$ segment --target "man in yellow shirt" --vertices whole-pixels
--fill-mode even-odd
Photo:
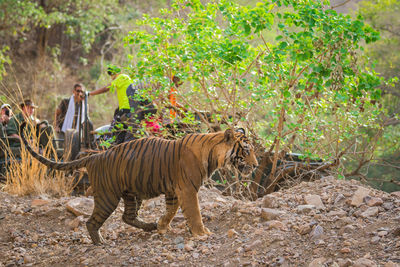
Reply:
[[[151,110],[151,113],[155,113],[154,107],[148,99],[144,99],[136,92],[145,88],[144,83],[139,83],[136,85],[132,85],[133,81],[127,74],[121,74],[121,69],[113,65],[109,65],[106,72],[110,75],[112,82],[104,87],[97,89],[88,93],[88,96],[96,95],[111,91],[112,93],[116,91],[117,93],[119,107],[114,119],[118,122],[123,123],[123,127],[125,129],[129,128],[124,123],[129,120],[135,123],[144,119],[146,114],[150,112],[143,112],[143,110]],[[124,142],[126,132],[122,131],[117,136],[116,144]],[[135,116],[131,115],[135,113]],[[113,127],[117,129],[119,127]]]

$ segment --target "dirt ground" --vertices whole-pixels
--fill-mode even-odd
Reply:
[[[123,202],[102,227],[101,232],[107,243],[98,246],[92,245],[87,233],[85,223],[90,210],[91,199],[72,197],[57,199],[45,197],[16,197],[0,191],[0,266],[153,266],[157,265],[170,266],[387,266],[400,266],[400,191],[390,194],[367,187],[355,181],[341,181],[327,176],[320,181],[301,184],[288,190],[277,192],[253,202],[243,201],[224,196],[216,189],[202,188],[199,193],[202,216],[204,223],[214,234],[207,238],[192,238],[180,210],[171,225],[173,229],[164,235],[153,232],[147,233],[123,223],[121,219],[123,208]],[[146,221],[156,221],[164,211],[164,199],[160,197],[145,202],[139,216]],[[77,217],[66,208],[71,201],[80,201],[86,205],[87,214]]]

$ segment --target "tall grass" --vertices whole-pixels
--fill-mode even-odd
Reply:
[[[55,196],[65,196],[71,194],[74,187],[74,183],[72,178],[66,176],[64,172],[52,170],[48,168],[37,160],[33,158],[31,154],[26,150],[23,144],[21,144],[20,153],[13,154],[10,147],[5,144],[3,144],[6,150],[9,162],[5,175],[6,180],[2,187],[3,190],[11,194],[14,194],[19,196],[30,195],[40,195],[45,194]],[[42,155],[47,158],[51,158],[57,161],[58,159],[56,149],[50,141],[48,146],[42,150]],[[27,138],[35,151],[39,151],[38,144],[38,138],[35,134],[28,135]]]

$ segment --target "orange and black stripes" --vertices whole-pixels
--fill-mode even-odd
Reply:
[[[87,223],[89,233],[94,243],[101,243],[102,239],[98,230],[115,209],[122,197],[125,206],[123,221],[133,226],[149,231],[156,229],[163,233],[169,226],[169,223],[181,206],[193,234],[204,234],[208,232],[202,223],[198,202],[197,193],[203,181],[217,169],[226,165],[233,165],[240,170],[243,164],[253,167],[257,165],[253,151],[243,133],[228,130],[222,132],[207,134],[190,134],[179,140],[168,140],[152,137],[131,141],[112,148],[104,152],[95,154],[82,159],[63,163],[55,162],[45,158],[32,150],[27,141],[23,138],[24,143],[31,154],[42,163],[57,170],[71,170],[86,167],[93,191],[95,206],[92,214]],[[143,200],[158,196],[165,193],[166,207],[166,214],[159,219],[158,226],[154,223],[145,223],[138,219],[138,213]]]

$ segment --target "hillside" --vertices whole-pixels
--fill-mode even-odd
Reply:
[[[77,217],[66,209],[69,201],[75,201],[84,199],[84,203],[92,203],[89,199],[72,197],[57,199],[49,199],[44,196],[40,199],[26,197],[20,198],[0,192],[0,248],[0,266],[13,266],[17,265],[34,266],[128,266],[136,265],[207,266],[400,266],[400,191],[390,194],[367,187],[355,181],[340,181],[326,176],[321,181],[301,184],[288,190],[276,192],[254,202],[242,201],[221,195],[218,190],[204,188],[200,189],[200,203],[204,223],[214,234],[206,239],[192,238],[185,225],[185,221],[180,211],[171,224],[174,230],[162,236],[155,232],[147,233],[124,224],[121,220],[123,207],[122,203],[101,229],[106,245],[94,246],[89,241],[85,225],[85,216]],[[140,217],[147,221],[154,221],[160,216],[164,208],[164,202],[161,197],[144,202]],[[85,205],[85,210],[90,209],[90,205]]]

